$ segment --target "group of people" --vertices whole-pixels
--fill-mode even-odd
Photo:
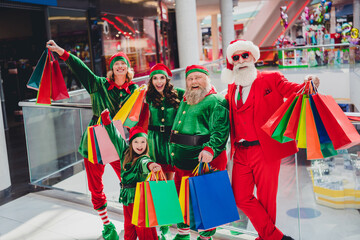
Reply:
[[[228,92],[225,97],[217,92],[211,84],[208,70],[199,64],[186,67],[186,90],[175,88],[171,83],[172,72],[163,64],[157,64],[151,68],[144,104],[148,104],[149,118],[129,130],[129,144],[123,139],[111,121],[128,97],[138,86],[132,81],[134,74],[128,57],[120,51],[110,58],[110,69],[105,78],[97,76],[78,58],[57,45],[54,41],[50,40],[46,45],[48,49],[57,53],[66,63],[76,77],[90,94],[93,113],[89,126],[96,125],[100,117],[119,155],[120,160],[110,163],[121,182],[119,202],[123,204],[124,214],[124,239],[131,240],[135,239],[146,240],[158,239],[156,228],[144,228],[135,226],[131,222],[136,183],[144,181],[148,173],[162,170],[168,179],[173,179],[179,192],[182,176],[192,176],[193,170],[200,161],[208,163],[216,170],[225,170],[227,165],[226,143],[230,134],[231,146],[230,156],[233,160],[232,185],[237,206],[248,216],[259,235],[258,239],[293,239],[283,234],[275,225],[276,217],[276,199],[281,159],[297,152],[295,141],[282,144],[278,143],[260,129],[269,118],[292,93],[300,90],[305,85],[289,82],[280,72],[257,71],[254,64],[260,57],[259,48],[250,41],[238,40],[231,42],[226,52],[227,67],[222,72],[221,79],[228,83]],[[102,220],[104,227],[102,234],[104,239],[119,239],[115,226],[109,219],[107,212],[107,200],[103,191],[102,176],[104,172],[104,165],[88,162],[87,131],[85,131],[80,142],[79,152],[83,155],[92,204]],[[190,227],[183,223],[177,223],[178,231],[174,240],[190,240]],[[216,232],[215,228],[199,232],[198,239],[211,239]],[[160,239],[170,239],[169,226],[160,226]],[[319,79],[315,76],[307,76],[305,81],[312,80],[318,87]],[[254,191],[255,185],[257,190],[255,198]]]

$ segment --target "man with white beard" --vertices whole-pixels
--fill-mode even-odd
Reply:
[[[259,48],[250,41],[242,40],[236,40],[231,42],[226,51],[227,68],[222,71],[221,79],[225,82],[229,83],[226,98],[229,104],[230,120],[231,157],[233,158],[232,186],[237,206],[248,216],[259,235],[258,239],[270,240],[294,239],[285,235],[275,226],[276,218],[276,198],[278,186],[278,181],[281,159],[294,154],[298,151],[295,141],[280,143],[274,140],[264,132],[261,128],[270,117],[284,102],[284,98],[288,98],[291,94],[300,90],[305,85],[289,82],[280,72],[258,71],[255,67],[255,63],[260,57]],[[304,81],[313,80],[316,86],[320,85],[317,76],[307,76]],[[256,198],[254,194],[254,185],[257,189]]]
[[[214,168],[221,170],[225,170],[227,165],[226,144],[229,134],[229,115],[227,102],[221,94],[217,94],[214,88],[210,83],[208,70],[204,67],[199,65],[194,65],[186,67],[186,89],[184,97],[181,102],[175,118],[170,139],[170,148],[172,159],[172,163],[175,169],[175,177],[174,179],[176,187],[179,193],[182,176],[193,176],[192,172],[200,160],[209,164]],[[189,226],[179,222],[178,227],[179,233],[175,236],[174,240],[190,240],[190,230]],[[216,228],[200,232],[198,239],[211,239],[215,232]]]

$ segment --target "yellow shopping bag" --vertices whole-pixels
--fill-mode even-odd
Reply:
[[[124,123],[130,112],[134,104],[140,93],[140,92],[139,88],[134,91],[134,92],[120,109],[116,115],[114,116],[113,121],[120,120],[124,125]]]
[[[308,97],[309,96],[304,95],[302,101],[301,111],[300,116],[299,125],[297,135],[297,141],[298,139],[297,147],[300,148],[306,148],[307,144],[306,143],[306,104]]]

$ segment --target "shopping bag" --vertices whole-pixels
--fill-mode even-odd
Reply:
[[[27,87],[31,89],[38,90],[39,90],[40,82],[42,78],[45,65],[46,61],[48,57],[48,49],[46,49],[42,54],[38,62],[37,63],[35,68],[27,84]]]
[[[42,77],[40,81],[39,90],[38,90],[36,103],[39,104],[51,105],[51,62],[48,54],[47,58],[46,59]]]
[[[87,130],[88,136],[88,159],[92,164],[97,163],[96,153],[95,142],[94,137],[93,126],[89,126]]]
[[[144,102],[145,92],[146,92],[144,88],[143,90],[141,90],[139,95],[135,102],[133,107],[129,114],[129,116],[128,118],[132,121],[139,121],[139,118],[142,107]]]
[[[317,109],[321,119],[330,138],[336,150],[349,148],[360,143],[360,136],[357,131],[353,125],[348,119],[344,113],[336,102],[333,97],[329,95],[316,94],[312,96]]]
[[[334,148],[334,147],[322,122],[311,95],[309,99],[311,108],[314,118],[317,131],[320,143],[320,146],[323,157],[325,158],[337,155],[338,153]]]
[[[137,182],[135,193],[133,208],[132,219],[131,221],[133,225],[139,226],[139,222],[140,224],[144,219],[142,219],[139,221],[139,218],[145,215],[144,211],[140,213],[140,211],[145,210],[139,205],[144,204],[144,201],[141,202],[141,198],[143,195],[143,187],[142,187],[144,183],[142,182]]]
[[[138,89],[136,89],[127,100],[114,117],[113,120],[120,120],[124,125],[124,123],[130,112],[140,93],[140,90]]]
[[[300,116],[302,101],[303,95],[299,95],[293,110],[288,122],[288,124],[284,133],[284,137],[285,136],[294,140],[296,139],[296,137],[298,129]]]
[[[196,226],[197,229],[204,229],[204,230],[216,227],[234,221],[239,220],[239,217],[235,201],[227,171],[219,171],[189,178],[189,186],[191,199],[191,203],[194,214]]]
[[[176,189],[175,184],[173,180],[169,180],[165,181],[150,181],[149,184],[154,205],[157,219],[158,225],[165,225],[174,224],[178,223],[183,222],[183,217]]]
[[[53,55],[52,55],[51,51],[49,51],[51,58],[51,85],[51,99],[55,101],[64,99],[69,98],[69,96],[65,83],[58,61],[54,59]]]
[[[119,157],[115,147],[112,142],[105,128],[106,127],[101,124],[100,124],[93,127],[95,132],[96,138],[98,143],[99,151],[101,155],[102,164],[107,164],[120,159],[119,158]],[[113,121],[114,125],[121,135],[122,138],[126,140],[125,135],[123,127],[121,121]],[[100,163],[99,160],[98,163]]]
[[[145,186],[146,208],[146,227],[153,227],[158,226],[158,225],[155,208],[150,188],[149,182],[144,182]]]
[[[101,152],[100,154],[99,143],[95,132],[95,128],[96,127],[92,128],[94,140],[95,149],[96,153],[96,159],[98,164],[103,164],[102,159]]]
[[[179,199],[180,205],[182,212],[185,224],[190,225],[190,221],[189,202],[189,179],[188,181],[189,176],[184,176],[186,177],[182,177],[179,195]]]
[[[297,147],[300,148],[306,148],[306,102],[308,98],[308,96],[307,95],[303,95],[301,109],[299,121],[299,124],[297,133],[296,140],[298,140]]]
[[[317,130],[316,127],[315,122],[311,108],[309,100],[309,98],[307,98],[305,104],[306,104],[305,109],[306,107],[306,138],[307,158],[308,160],[319,159],[323,158],[323,156],[321,150],[320,143]]]
[[[288,141],[293,141],[294,139],[289,138],[285,136],[284,137],[284,133],[288,124],[290,118],[292,114],[293,110],[298,98],[298,96],[296,96],[293,100],[293,101],[290,105],[276,128],[271,137],[281,143],[290,142]]]
[[[270,136],[272,136],[273,133],[280,122],[282,118],[292,103],[296,96],[296,93],[293,93],[278,109],[268,120],[261,128]]]

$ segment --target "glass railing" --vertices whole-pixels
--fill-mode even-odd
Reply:
[[[358,210],[360,203],[360,170],[359,145],[338,153],[340,154],[333,159],[306,160],[306,152],[301,150],[297,155],[284,159],[281,166],[279,182],[277,216],[277,226],[285,233],[297,239],[343,239],[355,235],[360,235],[360,217]],[[62,101],[58,101],[49,106],[36,105],[34,99],[19,103],[23,110],[31,184],[89,195],[82,157],[77,151],[81,136],[92,116],[89,94],[84,89],[70,92],[70,98]],[[332,95],[341,103],[347,104],[350,110],[359,109],[353,101],[357,100],[360,83],[360,77],[359,64],[354,55],[350,54],[350,62],[336,67],[281,68],[274,66],[266,68],[259,68],[260,71],[269,70],[279,70],[291,81],[301,83],[306,74],[317,74],[321,80],[319,92]],[[110,204],[118,205],[119,188],[119,181],[111,167],[106,166],[103,178],[104,190]],[[222,227],[219,231],[228,234],[238,234],[244,233],[255,236],[256,232],[248,218],[239,210],[240,220]],[[219,92],[225,94],[228,86],[220,81],[221,71],[225,65],[224,59],[204,65],[209,69],[211,82]],[[172,83],[177,87],[185,88],[185,69],[178,69],[173,71]],[[135,79],[138,84],[147,83],[148,76]],[[353,188],[347,188],[351,178]],[[320,232],[317,228],[330,230]],[[354,52],[359,51],[358,47],[354,47]],[[341,191],[333,195],[333,190]],[[347,229],[341,232],[337,229]],[[351,176],[342,178],[338,176]],[[231,159],[228,166],[232,165]],[[359,131],[359,125],[355,125]],[[327,186],[330,190],[324,190]],[[349,190],[352,195],[348,196]]]

